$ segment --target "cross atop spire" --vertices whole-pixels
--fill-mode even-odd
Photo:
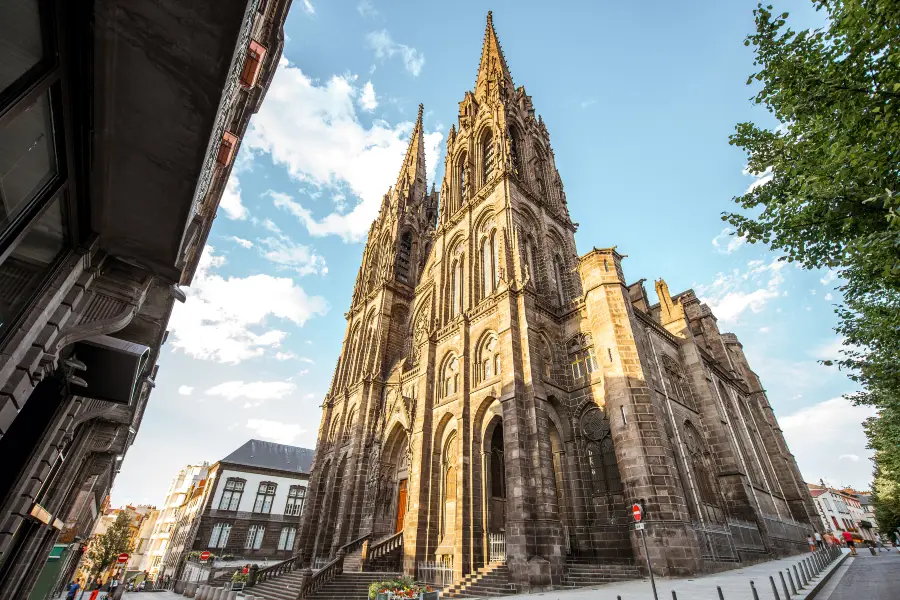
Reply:
[[[396,188],[401,188],[401,183],[408,177],[411,188],[420,183],[422,190],[426,190],[425,152],[424,148],[423,119],[424,104],[420,104],[418,110],[418,115],[404,160],[403,165],[398,176],[397,184]]]
[[[496,76],[503,79],[510,89],[514,88],[512,78],[503,54],[492,20],[492,12],[488,10],[486,27],[483,46],[475,90],[476,99],[482,100],[487,96],[490,86],[497,85],[497,81],[491,81]]]

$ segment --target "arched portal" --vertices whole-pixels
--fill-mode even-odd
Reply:
[[[402,530],[405,522],[408,499],[407,495],[409,460],[407,433],[401,425],[397,424],[389,436],[384,448],[383,458],[377,466],[378,470],[375,502],[376,506],[374,530],[377,537],[396,533]]]
[[[571,510],[565,480],[565,447],[555,420],[551,418],[549,422],[549,429],[556,497],[560,522],[563,528],[564,550],[566,554],[572,553],[572,536],[573,531],[571,519]]]

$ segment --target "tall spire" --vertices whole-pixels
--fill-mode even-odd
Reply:
[[[491,82],[492,75],[495,70],[509,87],[513,89],[513,81],[503,54],[492,20],[492,12],[488,10],[486,27],[483,46],[475,90],[476,99],[481,100],[487,96],[490,85],[497,85]]]
[[[420,183],[422,190],[426,190],[425,152],[424,148],[423,119],[424,104],[419,104],[418,115],[404,160],[403,165],[399,173],[396,187],[400,189],[403,181],[408,177],[411,188]]]

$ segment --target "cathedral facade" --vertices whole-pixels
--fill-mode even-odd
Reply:
[[[408,575],[427,563],[443,565],[460,578],[491,562],[506,561],[511,583],[529,590],[560,584],[570,561],[645,564],[644,548],[632,522],[631,505],[643,505],[647,547],[655,572],[668,575],[690,574],[757,557],[799,552],[818,521],[811,497],[779,428],[761,383],[749,366],[736,335],[720,332],[714,314],[689,290],[673,296],[662,279],[655,283],[657,303],[650,303],[643,280],[628,284],[623,271],[623,256],[611,247],[578,254],[566,198],[545,124],[525,90],[514,85],[489,14],[476,84],[460,101],[458,124],[449,129],[441,191],[427,188],[421,110],[395,186],[384,195],[379,216],[371,226],[353,294],[341,355],[325,400],[298,553],[320,565],[365,541],[368,551],[390,544]]]

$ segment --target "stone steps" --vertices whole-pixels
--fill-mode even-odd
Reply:
[[[392,572],[344,572],[308,598],[308,600],[367,600],[369,585],[374,581],[399,578],[401,574]]]
[[[504,596],[517,593],[515,586],[509,583],[509,570],[505,563],[492,563],[466,576],[442,592],[441,596],[445,598],[471,598]]]
[[[569,588],[577,588],[638,579],[642,579],[642,574],[639,568],[633,565],[613,564],[592,564],[583,559],[569,560],[567,564],[566,573],[560,587]]]

